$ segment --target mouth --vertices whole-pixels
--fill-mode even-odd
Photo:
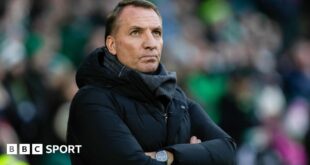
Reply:
[[[157,58],[157,55],[144,55],[139,58],[141,59],[146,59]]]

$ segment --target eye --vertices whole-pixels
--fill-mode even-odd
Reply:
[[[133,36],[137,36],[141,33],[140,32],[139,30],[134,30],[130,32],[130,35]]]
[[[154,36],[160,37],[162,35],[161,31],[157,30],[155,31],[153,31]]]

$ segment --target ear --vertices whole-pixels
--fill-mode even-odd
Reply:
[[[106,46],[111,54],[116,55],[115,42],[115,38],[113,36],[109,35],[106,40]]]

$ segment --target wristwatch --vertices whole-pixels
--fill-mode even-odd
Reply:
[[[167,162],[168,158],[167,152],[165,150],[161,150],[161,151],[156,152],[155,157],[156,160],[160,162]]]

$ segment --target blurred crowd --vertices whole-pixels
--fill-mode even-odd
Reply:
[[[151,0],[158,6],[163,18],[164,30],[164,41],[163,62],[169,70],[176,71],[178,76],[178,82],[186,91],[189,96],[200,103],[212,118],[217,123],[235,139],[238,145],[237,165],[310,165],[310,18],[310,6],[308,0]],[[109,0],[0,0],[0,165],[70,165],[69,155],[58,153],[39,156],[20,155],[14,156],[6,155],[6,143],[22,143],[65,144],[66,128],[70,102],[77,89],[75,82],[75,72],[81,62],[94,48],[104,46],[105,19],[107,14],[120,1]]]

